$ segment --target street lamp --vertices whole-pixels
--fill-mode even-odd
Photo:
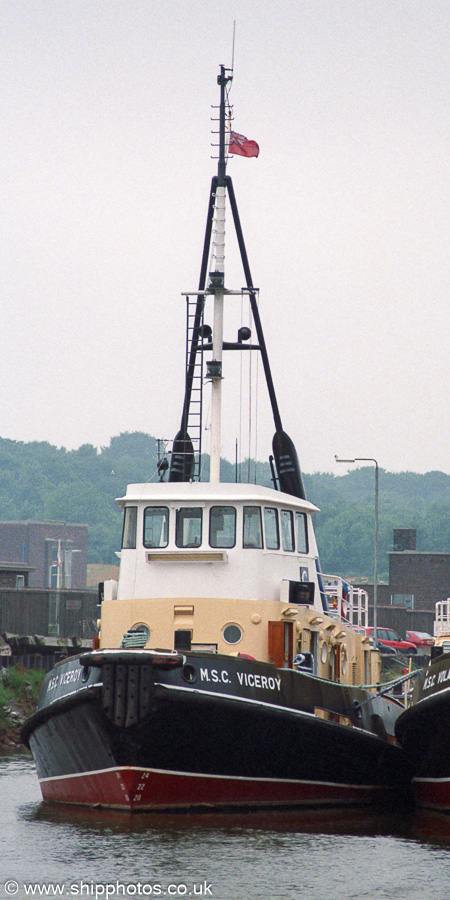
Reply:
[[[378,495],[379,473],[379,468],[377,460],[373,458],[341,458],[335,455],[336,462],[343,463],[370,462],[375,464],[375,516],[374,539],[374,616],[373,620],[374,636],[375,646],[377,641],[377,585],[378,577],[377,573],[378,565]]]

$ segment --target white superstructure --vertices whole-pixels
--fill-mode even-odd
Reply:
[[[125,540],[121,553],[118,598],[152,598],[188,596],[268,600],[279,601],[283,593],[283,580],[314,582],[316,603],[322,609],[319,587],[317,581],[317,548],[310,515],[318,510],[312,503],[258,485],[194,483],[128,485],[127,495],[117,502],[126,512]],[[136,534],[130,539],[127,534],[131,517],[131,531]]]

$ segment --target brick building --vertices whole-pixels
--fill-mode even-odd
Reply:
[[[86,588],[88,525],[60,522],[13,521],[0,521],[0,573],[14,573],[14,583],[3,584],[7,587],[51,588],[82,590]]]
[[[450,553],[436,552],[430,553],[413,550],[389,552],[389,579],[390,601],[392,606],[403,607],[410,610],[434,610],[436,602],[447,599],[450,595]]]
[[[378,624],[385,627],[394,627],[403,637],[407,628],[425,631],[432,633],[436,602],[450,598],[450,552],[424,552],[416,550],[416,531],[412,529],[394,529],[394,551],[389,552],[389,583],[379,583],[377,588]],[[369,594],[369,623],[373,625],[373,583],[356,583]]]
[[[18,589],[27,588],[29,584],[29,574],[32,569],[32,567],[19,563],[4,562],[0,560],[0,590],[4,588]]]
[[[429,611],[434,613],[436,602],[450,598],[450,552],[424,552],[416,550],[416,531],[412,529],[394,529],[394,550],[389,552],[389,583],[378,583],[378,604],[406,609],[408,611]],[[356,586],[363,587],[369,594],[369,604],[373,604],[373,583],[355,582]]]

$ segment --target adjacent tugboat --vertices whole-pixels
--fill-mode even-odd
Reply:
[[[415,800],[418,805],[444,811],[450,812],[450,598],[436,603],[436,615],[434,627],[435,641],[431,651],[431,659],[429,664],[423,671],[415,685],[411,706],[403,712],[396,724],[396,733],[414,769],[413,787]]]
[[[217,80],[220,87],[218,175],[212,179],[199,288],[187,296],[188,326],[185,397],[180,429],[174,441],[167,483],[162,464],[159,483],[132,484],[118,502],[124,516],[119,582],[104,583],[98,648],[58,664],[45,680],[38,708],[22,729],[23,742],[32,749],[44,800],[136,810],[216,809],[365,803],[409,784],[410,772],[394,736],[395,722],[403,706],[380,690],[361,687],[380,683],[380,658],[368,637],[351,626],[367,624],[361,598],[339,579],[327,584],[334,598],[329,611],[326,579],[321,573],[313,525],[314,505],[307,500],[295,448],[282,426],[232,182],[226,172],[227,152],[256,155],[255,144],[233,134],[232,149],[227,123],[228,93],[233,73],[222,66]],[[222,363],[225,350],[260,353],[275,423],[272,466],[273,488],[220,481]],[[230,202],[247,288],[234,292],[225,288],[224,265],[225,205]],[[237,341],[224,341],[224,305],[235,303],[234,294],[248,296],[257,341],[253,344],[249,327],[240,327]],[[211,383],[211,439],[209,483],[200,481],[201,393],[205,379]],[[211,301],[214,328],[204,323],[205,308]]]

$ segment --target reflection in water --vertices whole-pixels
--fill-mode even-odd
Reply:
[[[23,807],[19,815],[26,820],[71,827],[84,831],[101,833],[105,831],[137,836],[151,832],[163,834],[204,833],[211,831],[226,834],[266,832],[288,834],[313,834],[359,836],[392,836],[422,841],[439,839],[450,844],[450,815],[424,810],[415,810],[408,806],[388,810],[376,807],[308,809],[304,810],[254,811],[235,813],[142,813],[136,814],[114,810],[94,809],[40,802]]]
[[[416,810],[412,818],[412,832],[414,839],[422,841],[437,841],[445,845],[450,846],[450,814],[440,813],[424,809],[422,810]]]
[[[69,884],[84,878],[91,884],[119,881],[134,885],[142,879],[149,885],[156,883],[210,884],[213,900],[297,900],[299,892],[315,900],[374,898],[412,900],[442,900],[449,895],[450,863],[448,849],[450,842],[450,816],[410,810],[337,809],[230,814],[138,814],[42,804],[33,764],[28,754],[0,757],[0,802],[3,813],[0,829],[2,871],[19,882],[57,880]]]
[[[222,813],[134,814],[115,811],[60,806],[42,803],[23,810],[22,815],[30,820],[69,826],[80,830],[101,833],[105,830],[126,835],[148,835],[149,831],[161,834],[205,833],[209,831],[226,834],[266,832],[288,834],[301,834],[363,836],[393,836],[406,839],[432,842],[436,840],[450,846],[450,815],[408,808],[393,812],[363,808],[340,808],[234,813]]]
[[[78,807],[59,806],[42,803],[36,807],[26,813],[34,820],[52,823],[68,824],[86,831],[101,831],[105,828],[129,834],[149,833],[148,831],[177,833],[215,830],[233,833],[240,831],[270,831],[276,833],[297,833],[355,835],[403,834],[405,821],[403,817],[365,809],[336,809],[332,808],[320,809],[231,813],[146,813],[132,814],[123,812],[96,809],[88,810]],[[406,818],[411,819],[411,813],[405,812]]]

